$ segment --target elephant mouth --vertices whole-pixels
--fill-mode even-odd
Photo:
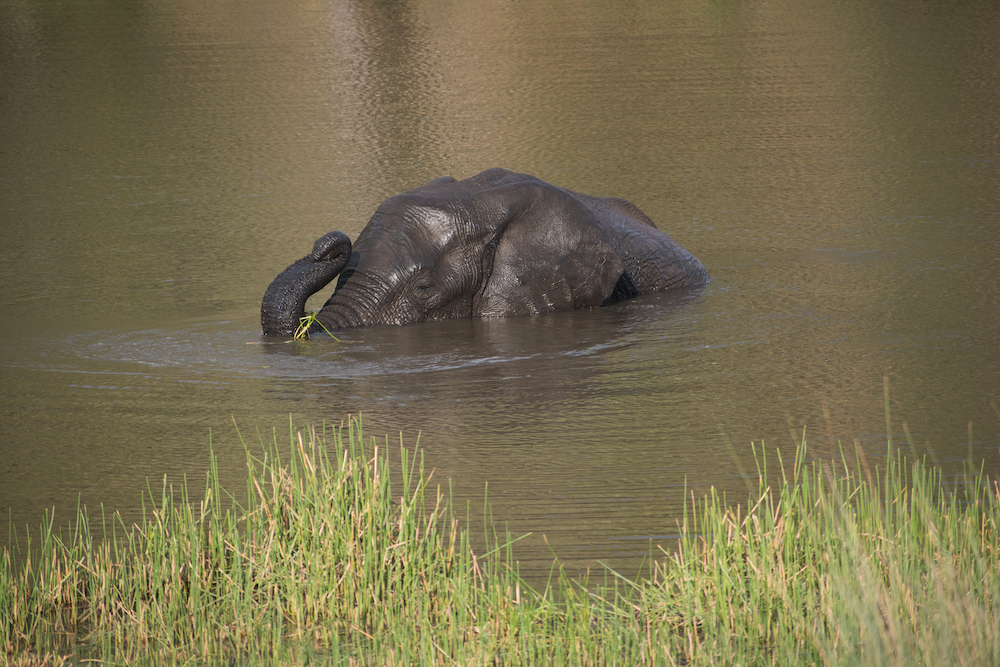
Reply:
[[[403,312],[401,308],[387,309],[386,304],[391,302],[399,306],[396,299],[386,298],[391,291],[388,282],[376,275],[358,269],[356,260],[352,259],[352,263],[341,273],[337,288],[317,315],[318,320],[329,327],[344,328],[384,324],[399,325],[422,320],[416,313]]]
[[[362,315],[350,307],[346,305],[331,306],[327,305],[317,315],[317,320],[324,326],[331,329],[337,329],[364,326]]]

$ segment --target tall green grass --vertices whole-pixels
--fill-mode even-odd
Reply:
[[[365,440],[359,422],[326,432],[291,433],[290,447],[269,443],[248,448],[246,501],[239,505],[221,488],[213,456],[202,501],[192,502],[186,489],[163,488],[136,526],[108,518],[106,539],[89,534],[90,519],[81,507],[71,529],[56,530],[50,514],[16,564],[8,549],[0,553],[0,641],[7,664],[49,664],[95,658],[111,664],[211,663],[437,665],[714,665],[997,664],[1000,660],[1000,539],[997,534],[1000,500],[996,484],[977,474],[958,486],[948,486],[939,470],[895,456],[870,467],[860,450],[837,460],[809,461],[804,441],[793,461],[777,465],[759,450],[757,485],[745,503],[732,503],[715,492],[689,502],[678,543],[666,546],[647,579],[632,582],[609,572],[600,585],[569,577],[555,564],[549,585],[535,592],[517,576],[507,535],[476,553],[418,459],[402,454],[402,475],[391,485],[384,450]]]
[[[654,583],[640,587],[639,609],[661,609],[660,619],[685,637],[685,655],[694,663],[869,665],[993,665],[1000,660],[1000,554],[998,489],[981,475],[972,475],[958,488],[949,488],[939,469],[893,457],[883,469],[871,470],[860,449],[855,457],[806,463],[804,443],[773,485],[768,482],[766,459],[759,457],[759,486],[748,504],[731,507],[714,493],[702,501],[691,500],[692,511],[685,516],[679,548],[658,566]]]

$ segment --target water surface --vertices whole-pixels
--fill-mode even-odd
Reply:
[[[943,6],[904,2],[659,3],[487,2],[465,7],[431,1],[247,3],[12,2],[0,7],[0,236],[6,259],[0,266],[0,506],[22,530],[53,506],[66,521],[79,501],[137,516],[146,484],[203,479],[211,445],[232,488],[242,488],[244,454],[236,428],[251,439],[363,413],[367,433],[423,449],[427,465],[460,503],[490,495],[495,519],[530,536],[517,553],[527,569],[544,570],[553,552],[576,570],[602,562],[631,569],[653,543],[669,546],[685,493],[716,486],[742,497],[754,441],[788,454],[804,429],[819,457],[857,439],[872,458],[885,454],[884,377],[889,379],[896,442],[906,421],[917,451],[947,463],[973,456],[1000,471],[1000,278],[1000,115],[1000,9],[988,0]],[[258,303],[269,281],[331,228],[356,236],[381,200],[444,174],[464,178],[494,165],[525,172],[577,191],[629,198],[707,265],[714,279],[703,289],[649,296],[603,309],[487,322],[455,321],[348,331],[341,342],[275,343],[258,336]]]

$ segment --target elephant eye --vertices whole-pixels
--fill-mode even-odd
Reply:
[[[432,280],[428,278],[419,278],[414,284],[413,288],[415,295],[421,298],[429,298],[432,294],[434,290],[434,285]]]

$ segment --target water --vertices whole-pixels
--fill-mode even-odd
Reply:
[[[228,484],[242,489],[244,453],[236,429],[251,439],[363,412],[367,433],[423,450],[427,465],[460,505],[490,496],[494,519],[527,537],[517,551],[527,571],[544,571],[553,552],[576,570],[603,562],[628,570],[655,544],[669,545],[685,494],[717,487],[743,497],[741,470],[753,469],[752,440],[789,453],[804,428],[818,457],[858,440],[872,458],[885,454],[884,378],[888,377],[896,442],[906,421],[917,451],[947,463],[973,456],[1000,472],[1000,277],[1000,115],[1000,8],[986,0],[957,7],[887,2],[665,3],[491,2],[465,7],[436,2],[261,2],[121,6],[112,2],[12,2],[0,7],[0,308],[0,505],[22,533],[50,507],[66,522],[79,502],[139,516],[141,492],[186,477],[199,487],[212,446]],[[348,331],[342,341],[264,342],[256,331],[260,297],[273,277],[331,228],[355,236],[384,198],[445,174],[463,178],[494,165],[521,171],[584,193],[628,197],[706,264],[714,279],[705,289],[646,297],[604,309],[489,322],[455,321]]]

